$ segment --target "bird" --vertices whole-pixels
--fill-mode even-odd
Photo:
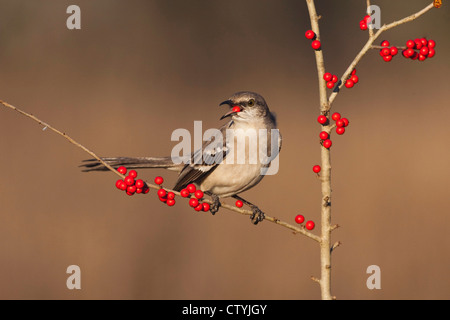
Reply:
[[[218,106],[229,106],[229,109],[219,120],[229,120],[217,130],[214,138],[204,142],[201,149],[195,150],[193,154],[187,156],[182,161],[171,156],[163,157],[101,157],[102,161],[115,168],[122,166],[129,168],[163,168],[178,172],[178,178],[172,190],[179,191],[192,183],[197,185],[201,190],[212,198],[210,210],[213,215],[218,211],[221,204],[220,199],[230,197],[240,200],[252,209],[251,220],[255,225],[264,220],[264,212],[252,203],[240,197],[239,194],[257,185],[264,177],[269,168],[281,151],[282,139],[277,126],[276,115],[270,111],[265,99],[259,94],[251,91],[242,91],[234,94]],[[245,139],[250,131],[256,132],[256,141],[260,157],[253,158],[255,153],[249,144],[243,149],[239,149],[239,139]],[[82,166],[85,172],[109,170],[101,162],[95,159],[83,160]],[[261,148],[266,152],[261,154]],[[270,149],[270,155],[266,154]],[[239,155],[245,159],[239,159]],[[248,138],[250,144],[251,138]]]

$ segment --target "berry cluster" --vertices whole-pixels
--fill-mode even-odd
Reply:
[[[305,33],[305,37],[310,40],[312,40],[312,41],[311,45],[314,50],[319,50],[321,47],[321,42],[318,40],[316,40],[316,34],[311,30],[307,30]]]
[[[186,198],[190,197],[192,193],[194,197],[192,197],[189,201],[189,206],[193,208],[194,208],[195,211],[202,211],[206,212],[210,210],[210,206],[209,204],[205,202],[201,203],[200,200],[202,200],[204,196],[204,195],[203,191],[199,190],[197,190],[195,185],[194,184],[190,184],[180,191],[180,195],[185,198]]]
[[[423,61],[428,58],[432,58],[435,54],[435,50],[436,42],[433,40],[428,40],[425,38],[419,38],[421,39],[409,40],[406,43],[406,49],[402,50],[402,54],[405,58],[409,58],[415,60]]]
[[[390,44],[389,41],[385,40],[381,42],[382,49],[380,49],[380,55],[383,59],[386,62],[390,62],[393,58],[398,52],[398,48],[394,46],[390,47],[389,48]]]
[[[354,70],[351,73],[351,74],[347,80],[346,79],[345,86],[347,88],[351,88],[356,84],[359,82],[359,78],[356,74],[356,69],[352,69]]]
[[[370,23],[371,19],[372,18],[368,15],[367,15],[359,22],[360,28],[360,29],[364,31],[368,29],[368,24]]]
[[[345,133],[345,126],[346,128],[349,124],[349,120],[346,118],[341,118],[341,114],[336,112],[332,114],[332,119],[335,121],[336,125],[336,133],[339,135],[341,135]]]
[[[305,228],[308,230],[313,230],[315,226],[315,223],[312,221],[307,221],[305,225]],[[302,224],[305,220],[304,216],[302,215],[297,215],[295,218],[295,222],[298,224]]]
[[[326,84],[327,88],[332,89],[338,81],[338,77],[337,76],[332,74],[328,72],[326,72],[325,74],[324,72],[323,79],[328,83]]]
[[[120,190],[125,191],[127,195],[131,196],[135,194],[135,193],[140,194],[146,194],[149,192],[149,188],[143,180],[139,179],[135,180],[137,176],[137,172],[134,170],[130,170],[129,174],[124,179],[120,179],[116,181],[116,187]],[[122,166],[117,169],[119,173],[124,175],[127,173],[127,169]]]

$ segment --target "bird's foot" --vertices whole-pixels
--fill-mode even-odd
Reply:
[[[211,196],[212,198],[213,203],[210,206],[210,212],[213,214],[211,215],[215,215],[216,211],[217,213],[221,205],[219,198],[217,195],[212,194]]]
[[[260,222],[264,220],[265,216],[264,212],[260,210],[257,206],[253,205],[251,207],[252,211],[252,215],[250,217],[251,220],[254,225],[256,225]]]

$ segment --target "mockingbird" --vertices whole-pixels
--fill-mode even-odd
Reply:
[[[230,110],[221,117],[221,119],[229,118],[231,119],[216,132],[227,138],[220,139],[216,136],[212,139],[203,143],[202,150],[196,150],[185,163],[174,162],[172,157],[141,157],[137,158],[123,157],[117,157],[113,158],[107,157],[101,159],[113,167],[125,166],[129,168],[163,168],[179,172],[178,179],[173,189],[179,191],[191,183],[196,184],[203,191],[212,197],[213,203],[210,208],[211,213],[215,214],[220,206],[220,198],[233,197],[242,201],[252,208],[251,221],[256,224],[264,219],[264,213],[255,205],[237,195],[253,187],[261,181],[273,160],[277,157],[281,147],[281,136],[276,128],[276,119],[274,114],[270,112],[266,102],[261,95],[251,92],[238,92],[219,105],[229,105]],[[258,157],[255,162],[250,159],[253,155],[247,144],[245,148],[245,162],[230,158],[237,156],[237,139],[242,138],[250,140],[246,133],[251,130],[264,133],[256,136],[260,156],[262,147],[265,151],[266,157]],[[82,165],[85,171],[104,171],[108,169],[95,159],[89,159]],[[277,134],[275,140],[272,142],[274,130]],[[267,150],[270,150],[270,155],[267,155]],[[230,130],[234,135],[229,135]]]

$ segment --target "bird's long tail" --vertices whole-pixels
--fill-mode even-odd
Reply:
[[[141,168],[163,168],[179,172],[184,167],[184,163],[176,164],[173,162],[171,157],[124,157],[105,157],[101,159],[109,165],[115,168],[122,166],[124,166],[128,169]],[[101,171],[107,171],[108,169],[102,163],[95,159],[87,159],[89,160],[84,160],[82,165],[79,166],[83,168],[82,172]]]

